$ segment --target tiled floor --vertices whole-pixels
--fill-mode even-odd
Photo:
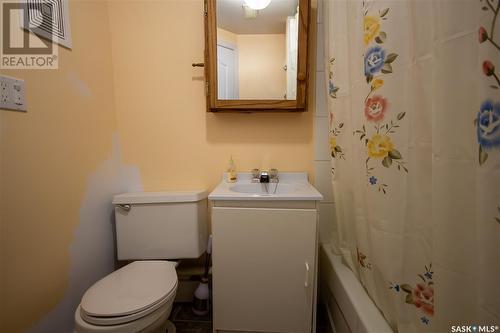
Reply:
[[[191,303],[175,303],[171,314],[170,319],[176,327],[178,333],[212,333],[212,315],[211,310],[208,315],[202,316],[198,316],[193,313],[191,309]]]
[[[212,315],[211,311],[207,316],[196,316],[191,309],[191,303],[175,303],[171,314],[170,319],[176,327],[178,333],[212,333]],[[331,333],[328,324],[328,319],[325,308],[321,305],[318,305],[317,314],[317,333]]]

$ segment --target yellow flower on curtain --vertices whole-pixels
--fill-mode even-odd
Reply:
[[[389,136],[386,135],[374,134],[367,144],[367,149],[369,157],[380,159],[384,158],[388,156],[389,152],[393,150],[394,146]]]
[[[380,29],[380,21],[378,17],[372,16],[365,16],[364,19],[364,41],[366,45],[376,37],[379,35]]]
[[[371,91],[373,91],[382,87],[384,83],[384,80],[382,79],[374,79],[371,83]]]
[[[331,151],[335,151],[335,147],[337,147],[337,141],[335,137],[330,137],[330,147]]]
[[[337,125],[331,130],[330,131],[331,135],[329,138],[329,143],[332,157],[335,158],[345,159],[345,155],[343,149],[338,145],[337,140],[337,136],[339,136],[344,125],[342,122]],[[334,118],[331,118],[330,123],[331,124],[333,119]],[[333,116],[330,112],[330,116],[333,117]]]

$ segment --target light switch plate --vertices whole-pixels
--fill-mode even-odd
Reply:
[[[0,76],[0,109],[12,110],[17,111],[22,111],[26,112],[27,110],[25,94],[25,85],[24,80],[14,78],[6,76]]]

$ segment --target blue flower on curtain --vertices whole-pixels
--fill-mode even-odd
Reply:
[[[333,67],[335,60],[335,58],[331,58],[329,61],[329,77],[328,88],[329,96],[332,98],[337,98],[337,95],[336,95],[340,88],[334,85],[334,71]]]
[[[384,50],[379,46],[375,46],[368,49],[364,60],[365,66],[365,75],[368,76],[373,75],[381,71],[381,70],[384,65],[386,59],[386,55]]]
[[[369,179],[370,184],[372,185],[376,185],[377,183],[377,178],[375,176],[371,176]]]
[[[390,289],[394,289],[396,292],[400,292],[401,288],[401,286],[399,284],[395,283],[393,283],[389,282],[390,286]]]
[[[337,98],[336,94],[339,89],[338,87],[334,86],[333,82],[331,81],[329,81],[329,95],[333,98]]]
[[[486,149],[495,147],[500,146],[500,103],[494,103],[490,100],[486,100],[488,101],[483,102],[477,116],[476,122],[477,128],[477,136],[478,142],[483,149]]]

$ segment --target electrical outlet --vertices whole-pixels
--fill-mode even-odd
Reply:
[[[24,104],[23,101],[23,85],[17,82],[13,84],[13,103],[18,106],[22,106]]]
[[[7,89],[8,85],[7,84],[4,80],[0,80],[0,103],[7,103],[8,99]]]
[[[0,109],[12,110],[19,111],[27,111],[26,101],[25,96],[25,87],[24,80],[9,77],[5,76],[0,76]]]

